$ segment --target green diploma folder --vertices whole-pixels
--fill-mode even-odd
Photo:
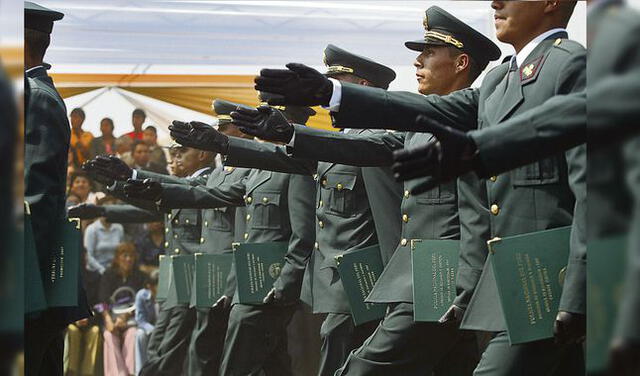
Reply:
[[[490,240],[488,244],[499,297],[503,312],[511,345],[536,341],[553,337],[553,327],[558,308],[568,260],[571,226]]]
[[[31,213],[28,205],[25,201],[24,228],[24,283],[25,299],[24,303],[25,313],[37,312],[47,308],[47,304],[43,282],[41,275],[34,235],[31,223]]]
[[[588,244],[587,285],[587,318],[586,367],[588,373],[604,373],[608,367],[609,350],[618,314],[618,308],[622,301],[627,263],[627,237],[622,235],[592,240]]]
[[[171,266],[170,257],[163,255],[159,255],[159,271],[158,284],[156,296],[156,301],[161,302],[165,301],[168,295],[169,286],[170,282],[170,268]]]
[[[56,234],[59,235],[49,251],[49,263],[43,279],[43,283],[47,302],[49,307],[70,307],[78,305],[80,261],[82,242],[82,236],[79,219],[72,219],[62,218],[56,222]]]
[[[341,279],[350,306],[352,318],[356,326],[366,322],[379,319],[384,316],[387,306],[386,304],[365,303],[365,300],[373,288],[384,268],[382,260],[379,246],[375,245],[367,248],[350,251],[335,257],[338,273]]]
[[[52,218],[52,224],[54,228],[55,238],[52,243],[47,245],[47,249],[38,251],[31,219],[32,213],[27,202],[25,202],[24,229],[25,294],[25,313],[43,310],[50,307],[73,307],[79,304],[78,300],[80,285],[79,280],[82,243],[82,234],[80,228],[80,220],[63,217],[58,219]],[[43,256],[39,256],[41,252],[45,252]]]
[[[170,279],[167,297],[166,300],[167,307],[173,307],[178,305],[189,304],[190,302],[193,279],[194,261],[193,255],[170,255]]]
[[[228,276],[232,266],[233,256],[231,253],[221,254],[211,254],[195,253],[194,258],[195,271],[194,285],[192,293],[192,304],[199,308],[210,308],[224,294]]]
[[[284,264],[284,258],[288,249],[288,242],[268,242],[264,243],[233,243],[233,254],[236,274],[238,299],[239,303],[244,304],[262,304],[263,300],[272,288],[274,283],[279,276]]]
[[[429,240],[413,239],[411,243],[411,252],[413,283],[414,315],[414,321],[437,322],[452,304],[456,296],[456,280],[459,252],[459,240]]]

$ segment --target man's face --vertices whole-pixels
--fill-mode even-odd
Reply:
[[[111,123],[110,123],[107,121],[102,121],[100,125],[100,130],[103,136],[112,136],[113,134],[113,129]]]
[[[155,132],[151,130],[144,130],[143,133],[143,140],[147,145],[151,146],[155,146],[157,141],[157,136]]]
[[[142,116],[136,114],[132,116],[132,122],[134,129],[140,129],[142,126],[145,120],[146,119]]]
[[[85,197],[89,194],[90,188],[90,184],[88,179],[84,177],[80,176],[75,178],[71,187],[70,191],[74,194],[80,197]]]
[[[70,116],[70,120],[72,128],[75,129],[81,129],[84,119],[77,113],[72,113]]]
[[[417,56],[414,65],[416,68],[416,76],[418,83],[418,91],[425,95],[430,94],[445,95],[451,93],[451,84],[455,81],[456,77],[455,73],[456,61],[455,57],[452,57],[447,47],[441,46],[433,46],[427,45],[421,54]]]
[[[510,44],[521,44],[531,39],[530,36],[531,30],[537,30],[536,26],[544,15],[544,10],[546,6],[546,2],[542,1],[492,1],[491,5],[494,10],[494,22],[496,30],[496,37],[502,42]]]
[[[199,158],[200,152],[199,150],[192,148],[188,148],[184,147],[186,148],[181,148],[180,152],[178,152],[176,156],[175,161],[177,168],[184,171],[185,175],[189,175],[195,172],[201,167]]]
[[[133,152],[133,158],[137,166],[145,166],[148,164],[149,160],[149,146],[143,143],[139,143],[141,144],[137,144]]]

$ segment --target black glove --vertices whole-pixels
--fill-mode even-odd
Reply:
[[[169,128],[171,137],[177,141],[181,145],[197,149],[215,152],[216,153],[227,154],[229,141],[227,136],[221,133],[209,125],[201,122],[193,121],[188,123],[177,121],[173,121]]]
[[[614,339],[610,350],[609,369],[610,367],[609,374],[619,376],[636,376],[640,374],[640,342],[628,340],[629,339]]]
[[[94,160],[90,160],[83,163],[82,168],[89,176],[89,177],[97,182],[106,186],[110,186],[114,184],[115,181],[111,177],[102,175],[97,169],[96,164]]]
[[[449,323],[449,322],[458,324],[461,322],[464,315],[465,310],[462,308],[455,305],[452,305],[439,320],[439,323],[442,324]]]
[[[555,342],[559,344],[571,344],[584,342],[586,335],[586,315],[563,311],[559,311],[554,322],[554,332]]]
[[[69,207],[67,210],[67,214],[69,218],[92,219],[100,217],[104,217],[106,215],[106,211],[104,207],[92,204],[84,203]]]
[[[212,309],[214,311],[218,311],[220,312],[227,311],[231,305],[232,301],[232,298],[227,296],[223,295],[213,304]]]
[[[133,170],[123,161],[112,155],[110,156],[98,156],[94,159],[89,161],[85,165],[91,173],[102,176],[109,179],[114,180],[124,181],[131,178]]]
[[[129,198],[141,199],[148,200],[155,202],[160,200],[162,193],[163,189],[161,183],[148,179],[141,180],[139,179],[128,179],[123,188],[125,195]]]
[[[264,140],[288,143],[292,138],[294,131],[293,126],[279,110],[266,106],[262,106],[256,109],[249,109],[239,108],[230,114],[233,119],[233,123],[244,133]]]
[[[328,105],[333,91],[333,86],[330,80],[321,73],[305,65],[296,63],[290,63],[285,66],[289,69],[262,69],[259,76],[255,78],[255,90],[281,95],[282,98],[273,98],[268,101],[270,105],[290,105],[305,106]]]
[[[395,162],[392,167],[395,178],[399,181],[403,181],[431,175],[432,179],[413,188],[412,193],[419,194],[434,188],[440,184],[451,180],[463,174],[473,170],[481,172],[482,168],[476,154],[477,148],[472,138],[465,133],[447,126],[436,124],[425,116],[419,115],[416,120],[416,124],[426,132],[432,133],[436,139],[425,144],[409,149],[402,149],[394,152],[394,158]]]

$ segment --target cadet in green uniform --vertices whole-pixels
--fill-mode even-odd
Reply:
[[[300,96],[300,87],[291,81],[291,72],[282,80],[287,71],[279,71],[274,75],[266,69],[257,80],[257,88],[284,95],[284,102],[292,101],[298,104],[330,104],[333,98],[334,122],[340,126],[359,127],[388,127],[390,118],[395,119],[394,127],[407,130],[418,130],[414,122],[420,113],[445,125],[461,129],[485,128],[543,103],[552,96],[582,91],[585,84],[585,49],[578,44],[565,39],[567,35],[565,29],[576,2],[513,2],[493,1],[492,6],[496,11],[495,15],[498,38],[513,45],[518,53],[511,60],[488,73],[479,89],[462,90],[446,96],[433,96],[421,97],[399,93],[384,92],[352,85],[327,82],[318,75],[306,72],[304,90],[308,91],[310,75],[317,78],[313,85],[320,94],[320,99]],[[490,203],[491,236],[506,236],[570,225],[574,208],[574,194],[569,185],[569,173],[581,173],[582,158],[569,155],[560,155],[514,170],[490,180],[487,184],[487,197]],[[482,301],[471,301],[465,315],[466,327],[496,332],[475,372],[478,375],[509,375],[518,372],[525,374],[548,374],[568,352],[581,350],[574,346],[559,346],[551,340],[509,347],[503,316],[500,311],[494,279],[490,268],[486,268],[473,296],[489,296]],[[562,324],[579,323],[579,315],[584,314],[584,286],[579,283],[585,264],[577,259],[571,259],[559,309],[577,320],[566,320]],[[581,372],[579,363],[572,371],[577,373]],[[477,309],[481,309],[485,313],[479,317]],[[289,66],[300,72],[298,66]]]
[[[29,90],[24,96],[30,98],[25,106],[24,199],[30,206],[33,232],[40,268],[45,269],[49,262],[49,246],[54,242],[56,234],[51,224],[65,216],[65,192],[70,129],[66,114],[66,107],[47,73],[48,66],[43,59],[50,42],[50,35],[54,22],[63,18],[64,14],[43,7],[31,2],[25,2],[24,29],[24,60],[26,84]],[[44,311],[33,313],[25,317],[25,370],[28,375],[51,374],[62,375],[63,367],[64,330],[69,323],[90,316],[83,290],[79,286],[78,307],[50,308]],[[28,270],[27,275],[44,275],[45,271],[41,270]]]
[[[386,373],[405,372],[425,374],[431,372],[437,367],[437,372],[455,375],[469,374],[478,362],[474,336],[460,336],[455,325],[442,326],[436,323],[416,323],[413,319],[413,289],[411,277],[411,264],[408,239],[459,238],[457,198],[468,213],[467,227],[473,227],[473,231],[466,231],[461,247],[468,251],[483,247],[485,242],[477,236],[478,229],[488,228],[488,223],[478,226],[476,217],[482,217],[482,205],[477,205],[476,195],[469,196],[469,190],[478,187],[467,182],[467,190],[458,197],[455,183],[446,183],[429,192],[412,196],[411,191],[416,182],[406,184],[399,217],[402,221],[401,238],[395,245],[397,249],[368,299],[375,302],[392,304],[387,315],[374,335],[350,357],[342,373]],[[427,34],[425,40],[406,42],[407,47],[421,52],[415,63],[419,79],[420,93],[444,95],[469,86],[489,62],[498,58],[499,50],[494,43],[442,9],[435,6],[427,9],[425,26]],[[381,132],[366,134],[341,134],[295,126],[292,155],[299,156],[313,155],[317,159],[362,166],[389,166],[393,162],[392,151],[403,147],[423,143],[432,138],[430,134],[411,132],[403,133]],[[479,276],[483,262],[466,262],[465,258],[460,264],[465,276],[476,270]],[[260,130],[260,119],[244,126],[249,129]],[[462,358],[466,361],[452,361],[453,358]],[[261,132],[257,137],[266,137]]]
[[[217,374],[221,358],[229,313],[228,309],[224,309],[225,303],[221,302],[214,308],[197,308],[197,322],[191,337],[188,360],[188,375],[208,375]],[[216,207],[202,210],[202,227],[199,251],[203,253],[227,253],[232,251],[231,246],[234,241],[236,214],[236,207]],[[198,183],[212,188],[225,186],[243,179],[248,175],[250,170],[219,166],[209,174],[206,184]],[[240,105],[222,100],[217,100],[213,102],[214,109],[218,116],[218,130],[223,133],[233,133],[235,127],[231,126],[228,114]],[[142,191],[128,192],[130,196],[146,197],[154,196],[154,192]],[[232,297],[235,289],[233,278],[231,276],[227,294]],[[170,201],[164,200],[161,207],[170,207]],[[183,188],[188,189],[192,184],[186,181]],[[236,134],[242,135],[242,133],[236,130]]]
[[[218,137],[222,142],[199,146],[226,154],[225,163],[236,166],[261,168],[275,171],[313,175],[317,182],[316,213],[316,237],[315,250],[309,263],[302,299],[310,305],[315,313],[326,313],[320,333],[323,342],[319,375],[332,375],[344,362],[350,351],[359,346],[371,334],[377,323],[371,322],[355,327],[351,316],[347,298],[337,271],[334,257],[347,251],[364,248],[380,242],[384,264],[389,260],[399,240],[401,187],[393,181],[389,168],[362,168],[338,163],[320,162],[311,170],[307,161],[317,159],[313,148],[296,151],[296,158],[288,156],[284,147],[239,139]],[[324,62],[327,66],[327,75],[344,81],[384,88],[396,77],[391,69],[364,57],[356,55],[332,45],[328,45],[324,52]],[[260,133],[260,138],[288,142],[290,139],[279,139]],[[375,134],[383,131],[356,130],[354,134]],[[260,96],[265,100],[265,93]],[[287,122],[283,115],[282,120]]]
[[[192,254],[198,252],[200,248],[201,230],[203,226],[202,211],[195,209],[175,209],[164,215],[168,209],[160,207],[149,197],[138,199],[132,199],[124,195],[124,186],[121,182],[126,178],[136,176],[168,182],[193,185],[204,184],[209,177],[214,155],[193,149],[180,147],[174,159],[177,165],[184,167],[184,177],[169,176],[140,170],[133,170],[115,157],[99,157],[88,163],[86,168],[93,173],[112,179],[117,179],[115,184],[111,184],[111,189],[116,196],[141,206],[142,208],[131,205],[116,205],[103,207],[104,215],[112,222],[145,222],[165,219],[165,248],[167,254]],[[151,338],[149,358],[141,370],[141,374],[175,374],[181,372],[190,340],[190,335],[196,320],[195,313],[187,304],[174,307],[163,307],[160,312],[159,325],[155,328]]]
[[[174,184],[161,185],[149,184],[148,191],[159,191],[160,204],[175,207],[209,208],[246,205],[246,216],[247,226],[242,238],[245,242],[256,243],[276,241],[287,241],[290,249],[285,257],[285,264],[272,292],[266,295],[264,305],[247,305],[237,303],[236,296],[231,310],[224,348],[223,358],[219,373],[225,375],[244,375],[251,374],[284,375],[291,374],[290,361],[287,351],[287,339],[286,328],[298,303],[304,270],[313,248],[314,235],[312,218],[314,207],[308,193],[314,191],[314,181],[308,176],[283,174],[264,170],[251,170],[245,179],[214,187],[199,186],[191,187]],[[174,122],[173,126],[191,130],[210,126],[200,123],[185,123]]]

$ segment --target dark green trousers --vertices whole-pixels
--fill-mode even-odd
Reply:
[[[343,367],[337,371],[335,375],[418,375],[422,376],[434,374],[439,375],[460,376],[471,375],[477,363],[478,354],[475,336],[465,335],[453,325],[441,325],[437,323],[415,322],[413,318],[413,304],[405,303],[399,303],[390,306],[385,316],[371,336],[366,340],[362,346],[351,353]],[[457,354],[455,361],[451,361],[449,355],[453,353]]]
[[[322,342],[321,353],[320,366],[318,374],[321,376],[333,376],[337,370],[343,365],[351,351],[361,346],[366,339],[370,336],[378,325],[378,321],[374,321],[355,326],[351,315],[338,313],[328,313],[325,318],[320,329],[320,334]]]
[[[174,307],[170,310],[169,319],[164,335],[158,347],[156,355],[152,358],[148,358],[147,362],[140,371],[140,376],[174,376],[182,374],[187,356],[187,351],[192,331],[195,324],[195,310],[184,305]]]
[[[554,375],[571,376],[585,376],[583,351],[581,345],[561,346],[554,344],[552,339],[540,341],[519,345],[510,346],[507,333],[499,332],[490,342],[473,374],[475,376],[550,376]]]
[[[269,376],[287,376],[292,375],[291,368],[291,360],[287,350],[287,334],[286,329],[297,306],[260,305],[256,306],[240,304],[235,304],[231,309],[224,347],[222,362],[220,368],[219,375],[232,376],[264,375]]]
[[[191,335],[191,340],[188,351],[188,376],[214,376],[218,374],[223,348],[229,314],[228,310],[214,310],[207,308],[196,308],[196,322],[195,327]]]

